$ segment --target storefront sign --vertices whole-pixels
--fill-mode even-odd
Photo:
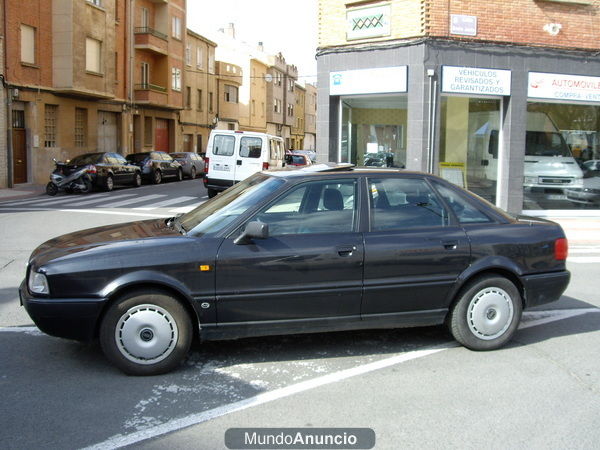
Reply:
[[[528,83],[528,97],[537,98],[565,100],[585,101],[600,102],[600,77],[595,77],[571,75],[529,72]]]
[[[475,16],[451,14],[450,34],[458,35],[475,36],[477,35],[477,17]]]
[[[511,91],[511,70],[506,70],[466,67],[443,66],[442,77],[442,92],[471,94],[480,95],[488,95],[509,96]]]
[[[390,36],[390,5],[386,4],[373,7],[369,7],[349,10],[347,13],[347,40],[361,39],[386,36]]]
[[[359,94],[388,93],[407,92],[407,66],[365,69],[335,72],[330,72],[330,95],[346,95]]]

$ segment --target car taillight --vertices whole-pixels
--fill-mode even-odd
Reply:
[[[88,165],[87,168],[87,172],[92,174],[96,174],[97,173],[97,169],[95,165]]]
[[[567,259],[568,253],[568,240],[565,238],[560,238],[555,240],[554,253],[555,260],[558,260],[563,261]]]
[[[209,159],[210,158],[206,157],[204,159],[205,164],[204,169],[204,173],[207,174],[208,174],[209,168]]]
[[[267,162],[263,162],[262,165],[262,170],[268,170],[269,168],[269,163]]]

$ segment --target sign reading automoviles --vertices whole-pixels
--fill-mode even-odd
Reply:
[[[533,72],[529,72],[528,83],[528,97],[550,99],[583,101],[600,102],[600,77],[569,75]]]
[[[364,69],[334,72],[330,72],[330,95],[342,95],[361,94],[384,93],[407,92],[407,66]]]
[[[465,67],[443,66],[442,71],[442,91],[449,93],[477,94],[490,95],[509,96],[511,87],[511,71],[507,70]]]

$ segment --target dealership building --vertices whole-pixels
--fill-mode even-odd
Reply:
[[[317,143],[320,159],[380,167],[398,167],[431,172],[468,189],[511,212],[538,215],[600,215],[600,0],[443,1],[427,0],[359,1],[319,0],[318,98]]]

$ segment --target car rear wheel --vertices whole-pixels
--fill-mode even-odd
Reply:
[[[131,375],[155,375],[168,372],[176,368],[184,359],[188,353],[193,335],[192,323],[190,317],[182,304],[167,293],[155,289],[133,292],[121,298],[110,307],[103,319],[100,328],[100,344],[107,358],[122,371]]]
[[[182,181],[183,179],[183,173],[182,169],[178,169],[177,174],[177,181]]]
[[[501,347],[512,338],[519,325],[522,313],[522,298],[516,286],[509,280],[500,276],[485,276],[472,281],[465,286],[459,294],[458,300],[453,307],[448,318],[448,326],[454,338],[465,347],[474,350],[491,350]]]
[[[140,187],[142,184],[142,178],[140,173],[138,172],[137,171],[134,175],[133,183],[134,187]]]
[[[112,175],[108,174],[110,175],[107,175],[104,185],[105,190],[109,192],[113,190],[114,188],[114,181]]]
[[[218,193],[218,191],[214,189],[208,188],[207,191],[208,197],[211,198],[215,197]]]
[[[195,167],[193,165],[191,169],[191,173],[190,177],[191,179],[195,179],[197,175],[197,172]]]
[[[162,175],[160,171],[161,170],[155,170],[153,174],[153,183],[156,184],[160,184],[162,181]]]

